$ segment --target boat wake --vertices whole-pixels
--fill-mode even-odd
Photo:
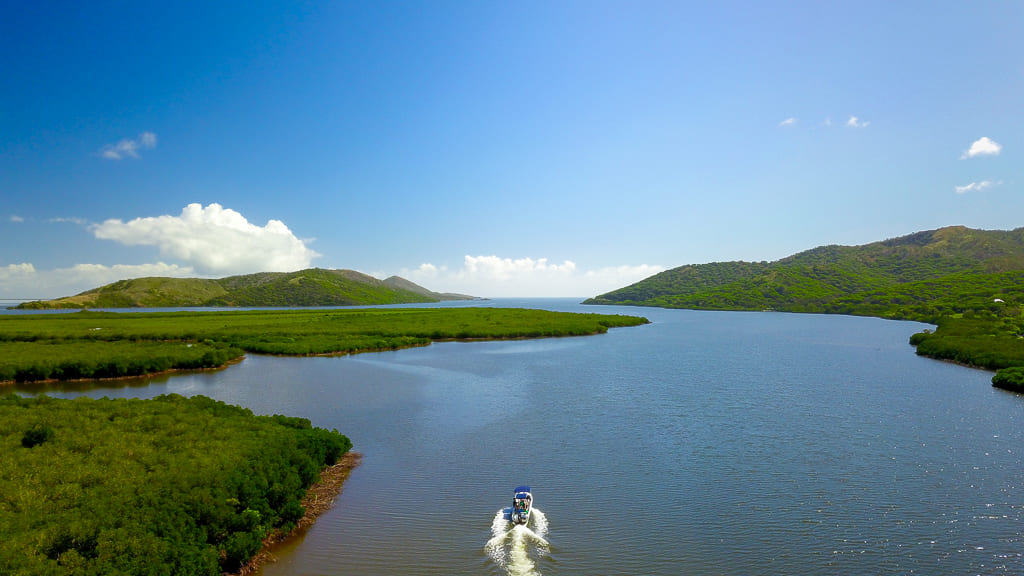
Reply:
[[[502,509],[497,512],[492,522],[491,530],[492,536],[484,546],[489,557],[510,576],[541,576],[535,565],[539,559],[547,556],[549,552],[549,544],[547,540],[548,522],[542,511],[534,507],[528,525],[511,524],[509,520],[511,512],[510,508]]]

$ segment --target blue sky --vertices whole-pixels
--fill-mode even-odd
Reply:
[[[1024,34],[1024,2],[586,2],[6,2],[0,14],[0,298],[57,298],[133,275],[216,277],[267,270],[349,268],[378,276],[401,275],[432,289],[488,296],[593,296],[679,265],[728,260],[775,260],[822,244],[861,244],[948,225],[1004,230],[1024,226]]]

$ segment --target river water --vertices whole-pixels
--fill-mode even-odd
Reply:
[[[263,575],[659,575],[1022,574],[1024,542],[1024,397],[990,387],[991,373],[917,357],[907,340],[925,325],[856,317],[578,306],[571,300],[494,301],[472,305],[542,307],[561,310],[644,315],[653,323],[590,337],[496,342],[440,343],[423,348],[332,358],[250,357],[226,370],[119,383],[96,383],[46,390],[53,396],[149,397],[163,393],[202,394],[265,413],[296,415],[347,434],[364,457],[335,505],[304,537],[276,551],[279,561],[264,568]],[[519,484],[532,485],[538,512],[529,527],[510,531],[500,516]]]

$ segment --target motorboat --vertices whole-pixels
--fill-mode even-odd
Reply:
[[[509,518],[513,524],[525,525],[529,521],[533,500],[532,492],[529,486],[520,486],[515,489],[512,508]]]

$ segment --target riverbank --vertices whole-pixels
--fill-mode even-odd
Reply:
[[[287,533],[276,532],[264,539],[261,550],[237,572],[228,575],[231,576],[249,576],[258,573],[265,564],[276,562],[274,550],[281,545],[304,534],[315,522],[318,517],[329,510],[342,490],[345,481],[353,470],[361,464],[362,453],[348,451],[336,464],[321,471],[319,480],[308,489],[302,504],[306,511],[293,530]]]

